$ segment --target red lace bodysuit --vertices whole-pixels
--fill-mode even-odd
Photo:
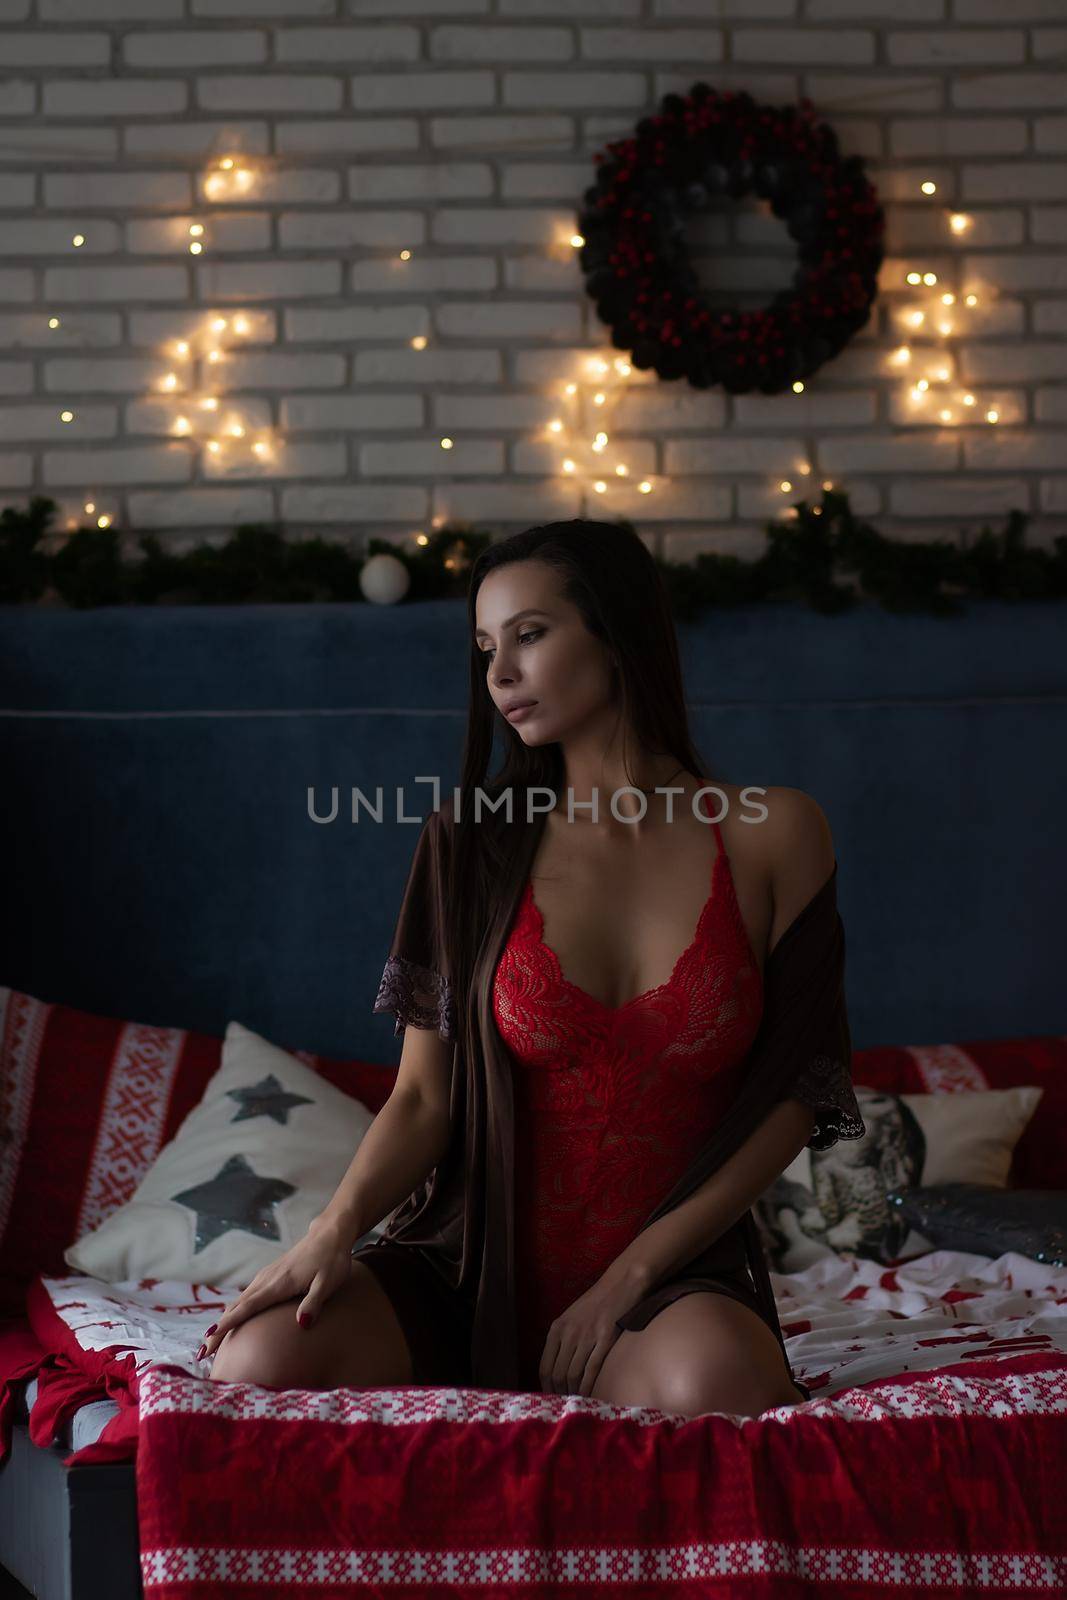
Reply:
[[[493,1010],[500,1033],[514,1059],[515,1137],[515,1267],[520,1367],[526,1387],[540,1390],[538,1371],[548,1328],[556,1316],[583,1293],[632,1239],[691,1162],[730,1099],[763,1014],[762,978],[745,929],[718,822],[713,824],[718,844],[708,894],[692,941],[679,958],[667,982],[617,1007],[609,1007],[564,978],[557,955],[544,943],[542,921],[529,880],[494,977]]]

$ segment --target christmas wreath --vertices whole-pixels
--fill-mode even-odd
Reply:
[[[617,348],[630,351],[634,364],[668,379],[683,377],[697,389],[722,384],[729,392],[777,392],[810,374],[839,351],[869,317],[884,252],[884,214],[859,157],[840,158],[835,131],[815,119],[811,100],[779,108],[758,105],[748,93],[719,92],[699,81],[686,96],[666,94],[656,115],[638,121],[634,136],[612,143],[595,155],[597,182],[586,191],[578,225],[583,239],[579,258],[587,289]],[[756,312],[715,309],[691,266],[684,234],[686,213],[706,209],[713,195],[739,197],[750,192],[767,199],[797,244],[798,262],[792,286]]]

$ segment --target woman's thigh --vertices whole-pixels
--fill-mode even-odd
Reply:
[[[804,1399],[794,1385],[780,1345],[771,1328],[755,1310],[732,1297],[710,1291],[691,1291],[664,1307],[640,1330],[622,1331],[605,1358],[591,1391],[592,1397],[620,1405],[650,1407],[692,1416],[714,1411],[755,1416],[772,1407],[799,1404]]]
[[[349,1280],[322,1305],[311,1328],[300,1328],[295,1317],[302,1295],[264,1309],[228,1332],[217,1349],[210,1374],[214,1380],[251,1382],[278,1388],[403,1385],[412,1382],[412,1359],[392,1302],[373,1271],[353,1259]]]

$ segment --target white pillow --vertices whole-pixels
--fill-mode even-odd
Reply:
[[[310,1221],[327,1206],[374,1117],[361,1101],[342,1092],[293,1056],[236,1022],[228,1023],[219,1066],[199,1102],[161,1152],[128,1202],[63,1252],[68,1266],[113,1284],[150,1278],[244,1288],[256,1273],[306,1235]],[[384,1219],[356,1243],[368,1242],[382,1232]]]

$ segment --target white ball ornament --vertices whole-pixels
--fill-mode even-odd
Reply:
[[[359,575],[360,588],[366,600],[377,605],[392,605],[402,599],[410,587],[410,574],[404,563],[394,555],[382,552],[368,557],[361,567]]]

